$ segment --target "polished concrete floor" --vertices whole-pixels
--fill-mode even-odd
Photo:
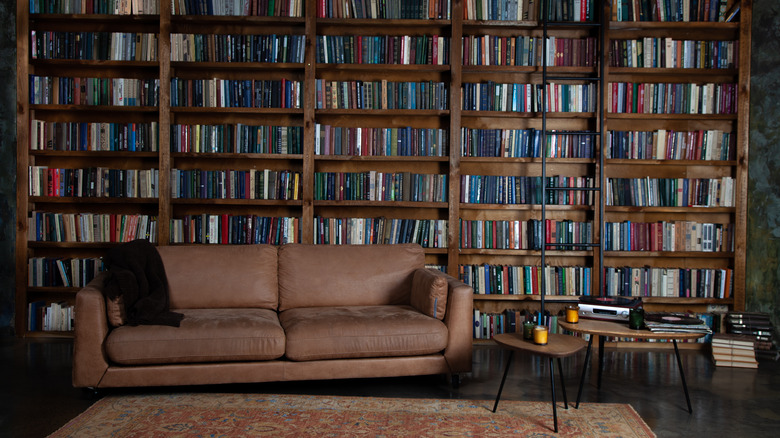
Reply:
[[[659,437],[776,437],[780,426],[780,362],[761,361],[758,370],[714,367],[706,351],[680,350],[693,408],[693,414],[688,413],[673,350],[628,350],[608,347],[605,352],[605,366],[601,390],[596,385],[595,356],[590,367],[583,393],[583,402],[630,403]],[[95,402],[70,385],[72,342],[68,340],[42,341],[0,337],[0,437],[46,437]],[[481,400],[494,400],[500,381],[507,353],[496,346],[478,345],[474,349],[472,373],[463,376],[460,387],[454,388],[441,375],[398,378],[275,383],[185,388],[152,388],[115,391],[120,392],[201,391],[320,394],[420,398],[459,398]],[[550,400],[549,378],[546,360],[516,354],[501,400]],[[584,353],[564,361],[564,373],[569,400],[576,398],[584,357]]]

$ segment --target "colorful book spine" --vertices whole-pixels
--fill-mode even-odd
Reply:
[[[159,128],[157,122],[141,123],[66,122],[52,122],[33,119],[31,123],[30,136],[30,150],[80,151],[122,151],[157,152],[159,148]]]
[[[614,82],[608,85],[609,92],[606,107],[611,113],[641,114],[735,114],[737,102],[737,84],[731,83],[709,83],[705,84],[687,83],[634,83]]]
[[[268,108],[297,109],[302,108],[303,102],[302,82],[287,79],[273,80],[259,80],[201,79],[171,78],[171,105],[175,107],[226,108]]]
[[[159,100],[159,79],[110,78],[47,77],[30,75],[30,104],[39,104],[82,105],[125,106],[158,106]]]
[[[444,82],[393,82],[385,80],[377,81],[333,81],[316,79],[316,109],[394,109],[417,110],[445,110],[449,109],[448,88]]]

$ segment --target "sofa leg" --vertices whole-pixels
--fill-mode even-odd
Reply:
[[[101,392],[98,388],[92,387],[84,387],[86,388],[82,388],[82,398],[86,400],[96,400],[102,397],[102,393]]]
[[[451,374],[450,377],[450,381],[452,388],[457,389],[460,387],[461,380],[459,374]]]

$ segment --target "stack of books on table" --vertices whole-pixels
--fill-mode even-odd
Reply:
[[[716,366],[751,368],[757,368],[758,364],[755,353],[754,340],[749,336],[731,334],[717,333],[712,336],[712,355]]]
[[[729,312],[726,316],[725,320],[727,332],[729,333],[747,336],[755,342],[755,350],[757,359],[765,359],[778,360],[780,354],[777,349],[774,340],[774,330],[769,315],[770,314],[757,312]]]

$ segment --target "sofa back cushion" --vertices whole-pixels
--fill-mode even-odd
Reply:
[[[364,306],[409,304],[412,279],[415,269],[424,267],[424,251],[418,244],[376,245],[321,245],[287,244],[279,248],[279,311],[303,307],[324,307],[358,305]]]
[[[276,310],[278,302],[277,273],[277,247],[270,245],[201,245],[196,246],[161,246],[157,247],[163,261],[170,288],[170,308],[175,309],[233,308],[250,307]]]

